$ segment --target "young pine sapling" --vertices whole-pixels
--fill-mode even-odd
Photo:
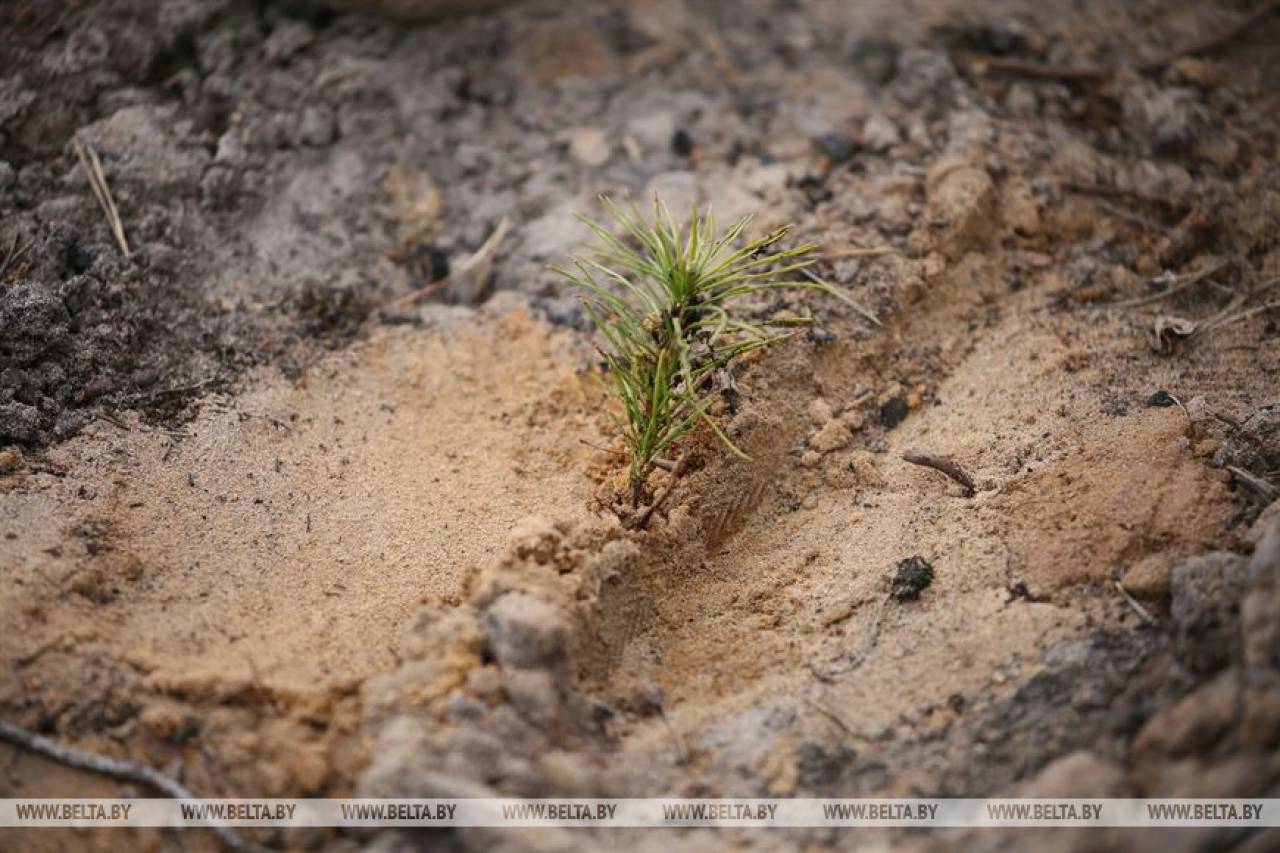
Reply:
[[[695,207],[685,228],[678,227],[666,205],[655,197],[651,219],[646,219],[632,202],[624,207],[602,197],[603,206],[621,230],[620,237],[604,225],[579,216],[599,241],[583,255],[573,256],[571,267],[552,267],[578,290],[586,311],[609,345],[602,351],[610,392],[621,402],[622,416],[612,415],[630,456],[629,481],[633,506],[639,507],[646,499],[646,480],[668,450],[701,422],[734,454],[746,458],[707,410],[716,393],[716,375],[743,354],[775,344],[791,335],[784,327],[812,322],[809,318],[746,319],[734,310],[739,299],[764,292],[788,289],[818,289],[846,299],[843,294],[816,278],[798,281],[787,278],[815,262],[813,243],[773,250],[791,229],[787,226],[739,246],[752,217],[744,217],[718,236],[710,207],[702,214]]]

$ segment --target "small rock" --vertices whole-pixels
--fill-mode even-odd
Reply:
[[[238,129],[232,129],[224,133],[219,137],[214,158],[214,163],[232,167],[243,166],[248,156],[248,152],[243,139],[243,132]]]
[[[1093,655],[1097,653],[1095,646],[1087,640],[1061,641],[1046,650],[1043,657],[1046,666],[1056,669],[1062,669],[1085,666]],[[1025,590],[1025,583],[1019,585]]]
[[[446,706],[446,715],[454,722],[482,719],[488,711],[488,706],[474,698],[470,697],[460,691],[455,691],[450,697]]]
[[[1211,116],[1201,99],[1199,92],[1190,88],[1163,88],[1147,85],[1134,85],[1127,90],[1122,100],[1124,127],[1135,141],[1157,155],[1175,154],[1187,150],[1195,140],[1211,126]]]
[[[1001,207],[1001,215],[1005,226],[1019,235],[1027,237],[1035,236],[1039,232],[1040,222],[1038,206],[1029,186],[1024,182],[1017,181],[1008,183],[1002,192]]]
[[[499,663],[510,666],[529,668],[556,664],[564,659],[569,630],[563,615],[552,604],[523,592],[509,592],[498,598],[488,609],[485,619],[486,630],[492,655]]]
[[[1106,171],[1106,165],[1101,155],[1091,146],[1081,140],[1071,138],[1063,142],[1055,148],[1053,159],[1054,170],[1065,180],[1084,183],[1092,183],[1098,181]]]
[[[891,93],[906,105],[914,108],[928,101],[946,103],[953,99],[958,76],[949,55],[943,50],[924,48],[909,48],[901,52],[896,62],[896,74],[890,86]]]
[[[473,669],[468,672],[466,685],[468,690],[481,700],[493,702],[502,689],[501,674],[497,667],[490,665]]]
[[[694,141],[688,131],[682,128],[678,128],[672,135],[670,145],[672,153],[678,157],[687,158],[691,156],[694,150]]]
[[[1117,170],[1115,182],[1118,187],[1152,197],[1179,199],[1184,197],[1193,190],[1194,181],[1187,170],[1177,163],[1164,161],[1140,160],[1126,167]]]
[[[573,215],[576,202],[571,201],[555,206],[537,218],[527,223],[523,229],[524,239],[531,257],[537,261],[560,260],[591,238],[591,231]]]
[[[881,230],[889,234],[905,234],[909,232],[915,222],[916,218],[913,214],[913,202],[903,196],[891,195],[882,199],[876,210],[876,222]]]
[[[1123,583],[1125,589],[1139,599],[1152,600],[1162,600],[1170,594],[1172,563],[1170,558],[1162,554],[1152,554],[1140,560],[1124,572]]]
[[[851,160],[857,152],[857,144],[849,135],[836,133],[829,133],[816,137],[813,141],[814,148],[820,153],[829,158],[834,165],[844,164]]]
[[[1034,92],[1030,86],[1020,81],[1011,85],[1005,97],[1005,107],[1014,115],[1021,118],[1029,118],[1035,116],[1038,108],[1038,101]]]
[[[300,118],[297,133],[299,143],[310,146],[319,147],[327,146],[335,140],[337,133],[337,129],[335,117],[331,109],[324,105],[313,105],[305,108]]]
[[[880,419],[883,426],[888,429],[892,429],[901,423],[907,416],[909,408],[904,397],[899,396],[889,400],[880,407]]]
[[[575,130],[572,135],[569,147],[569,155],[578,162],[588,166],[597,167],[601,166],[608,162],[611,151],[607,134],[601,128],[591,127],[583,127]]]
[[[882,86],[892,80],[896,72],[900,48],[896,43],[882,39],[865,38],[858,41],[853,48],[851,61],[856,72],[869,83],[876,86]]]
[[[901,141],[901,132],[897,125],[881,113],[875,113],[865,123],[862,132],[862,144],[869,150],[876,152],[885,152]]]
[[[922,591],[931,585],[934,577],[934,570],[931,564],[920,556],[916,555],[899,562],[896,573],[892,581],[891,594],[897,601],[902,602],[918,599]]]
[[[948,117],[946,153],[970,160],[974,164],[984,162],[996,139],[995,125],[990,114],[980,109],[964,109],[951,112]]]
[[[808,406],[808,415],[813,423],[820,426],[825,424],[833,418],[833,411],[831,406],[828,401],[823,398],[819,397],[813,399]]]

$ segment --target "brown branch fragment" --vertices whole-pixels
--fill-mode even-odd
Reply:
[[[1126,308],[1139,307],[1163,300],[1184,291],[1205,279],[1217,274],[1229,266],[1233,262],[1229,260],[1222,260],[1196,272],[1174,277],[1170,281],[1169,286],[1160,292],[1143,297],[1111,303],[1105,303],[1096,307],[1103,308]]]
[[[671,476],[670,481],[663,491],[656,497],[650,505],[636,520],[632,525],[632,529],[644,529],[652,516],[661,506],[673,491],[681,476],[689,455],[688,452],[679,458],[670,472]]]
[[[904,461],[917,465],[934,469],[947,476],[962,486],[965,490],[965,497],[972,497],[976,491],[976,487],[972,477],[956,463],[948,457],[931,453],[912,450],[908,450],[903,453],[902,457]]]
[[[456,270],[441,278],[403,296],[394,299],[382,305],[379,310],[382,314],[404,308],[439,292],[451,282],[472,274],[492,260],[501,244],[511,229],[511,222],[509,218],[503,217],[496,228],[476,252],[461,263]]]
[[[1098,81],[1110,78],[1121,66],[1117,65],[1097,66],[1057,66],[1010,58],[986,57],[974,63],[975,72],[982,74],[1001,74],[1031,78],[1076,81]],[[1280,7],[1280,0],[1265,2],[1234,25],[1219,33],[1180,47],[1154,59],[1136,63],[1130,66],[1142,73],[1153,73],[1161,70],[1182,58],[1212,52],[1240,36]]]

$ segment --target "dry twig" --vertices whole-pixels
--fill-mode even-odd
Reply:
[[[16,233],[10,248],[1,262],[0,260],[0,281],[8,271],[11,265],[16,264],[28,250],[32,244],[29,242],[25,244],[19,245],[20,241],[19,237]]]
[[[856,736],[859,734],[844,717],[824,702],[810,697],[805,700],[812,708],[833,722],[842,730],[847,734]]]
[[[381,306],[379,311],[384,313],[398,309],[417,302],[441,291],[452,281],[471,274],[484,264],[490,262],[511,228],[511,223],[509,217],[503,217],[494,231],[479,249],[446,276],[406,295],[392,300]]]
[[[907,450],[901,455],[904,461],[917,465],[934,469],[947,476],[959,484],[964,488],[967,497],[972,497],[976,491],[976,487],[972,477],[956,463],[948,457],[931,453],[912,450]]]
[[[107,776],[116,780],[147,786],[175,799],[199,799],[196,795],[180,783],[152,768],[117,759],[98,755],[70,747],[4,722],[0,722],[0,740],[71,767]],[[250,851],[260,853],[266,850],[242,838],[228,826],[213,823],[209,827],[231,851]]]
[[[1143,297],[1095,306],[1099,308],[1129,308],[1142,306],[1163,300],[1184,291],[1207,278],[1217,274],[1233,262],[1227,260],[1223,260],[1192,273],[1174,277],[1166,289],[1155,294]]]
[[[1144,607],[1127,591],[1119,580],[1114,580],[1114,585],[1120,594],[1145,623],[1153,625],[1156,624],[1156,620],[1146,608]]]
[[[1199,334],[1207,333],[1222,327],[1236,323],[1268,311],[1280,309],[1280,301],[1272,301],[1253,308],[1224,316],[1220,315],[1203,324],[1195,331]]]
[[[1280,489],[1267,481],[1238,466],[1227,466],[1226,470],[1232,474],[1235,478],[1250,487],[1261,497],[1268,502],[1280,497]]]
[[[1077,81],[1097,81],[1109,79],[1122,66],[1057,66],[1010,58],[988,57],[975,62],[974,69],[981,74],[1002,74],[1032,78]],[[1182,58],[1212,52],[1245,33],[1280,7],[1280,0],[1268,0],[1235,24],[1222,32],[1185,45],[1154,59],[1136,63],[1131,66],[1140,73],[1153,73],[1161,70]]]
[[[1152,206],[1161,207],[1173,213],[1177,213],[1185,210],[1187,205],[1175,199],[1161,197],[1147,194],[1140,191],[1104,183],[1077,181],[1066,181],[1062,183],[1063,190],[1080,194],[1132,199]]]
[[[670,470],[671,479],[663,491],[658,495],[644,512],[631,525],[632,529],[644,529],[653,515],[662,505],[676,486],[682,473],[690,454],[686,453],[678,459]]]
[[[834,260],[865,257],[878,257],[898,253],[899,249],[892,246],[861,247],[855,246],[847,246],[849,247],[824,249],[821,256],[826,260]]]

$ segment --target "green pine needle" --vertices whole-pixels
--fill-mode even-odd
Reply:
[[[806,317],[754,322],[734,316],[734,303],[744,296],[773,290],[810,288],[847,298],[821,280],[796,281],[785,278],[815,262],[813,243],[773,252],[769,250],[790,232],[787,226],[740,247],[735,246],[752,219],[746,216],[718,237],[710,207],[701,215],[695,207],[685,228],[678,227],[666,205],[655,196],[652,217],[647,221],[632,202],[623,207],[602,196],[603,206],[624,234],[620,238],[603,225],[578,216],[599,241],[586,256],[573,256],[571,268],[552,266],[578,290],[586,311],[609,345],[602,352],[612,393],[621,403],[625,416],[614,419],[629,451],[632,500],[638,506],[645,498],[645,482],[659,458],[699,423],[706,424],[733,454],[746,458],[707,411],[715,393],[715,374],[741,355],[785,340],[791,333],[773,329],[810,322]]]

